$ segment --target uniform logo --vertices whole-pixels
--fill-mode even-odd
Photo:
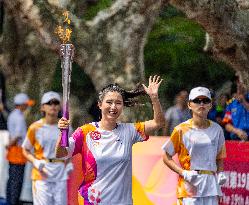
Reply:
[[[94,140],[99,140],[101,137],[101,133],[97,131],[93,131],[90,133],[90,137]]]

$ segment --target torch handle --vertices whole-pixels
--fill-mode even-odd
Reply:
[[[63,147],[67,147],[69,146],[68,137],[69,132],[69,128],[65,129],[62,130],[61,145]],[[66,103],[65,105],[64,103],[63,110],[63,117],[67,119],[69,119],[68,103]]]

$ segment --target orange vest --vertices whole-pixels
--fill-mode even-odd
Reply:
[[[22,165],[26,163],[27,161],[27,160],[24,156],[22,152],[22,147],[15,145],[8,148],[7,156],[7,160],[11,163],[14,164],[18,164]]]

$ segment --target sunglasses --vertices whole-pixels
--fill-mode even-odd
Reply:
[[[59,105],[61,103],[59,101],[55,100],[51,100],[48,102],[44,104],[49,105]]]
[[[196,104],[202,104],[200,103],[207,104],[211,103],[211,100],[208,98],[197,98],[191,101]]]

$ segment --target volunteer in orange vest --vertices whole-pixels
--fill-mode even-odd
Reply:
[[[7,120],[7,125],[10,136],[9,137],[9,143],[7,147],[7,158],[9,162],[9,178],[7,184],[7,191],[6,196],[8,205],[18,205],[21,192],[22,188],[23,181],[24,171],[26,160],[22,153],[22,146],[21,148],[22,143],[25,138],[27,130],[26,122],[25,121],[24,112],[27,108],[33,104],[33,101],[29,99],[26,93],[18,93],[14,98],[15,109],[11,112]]]

